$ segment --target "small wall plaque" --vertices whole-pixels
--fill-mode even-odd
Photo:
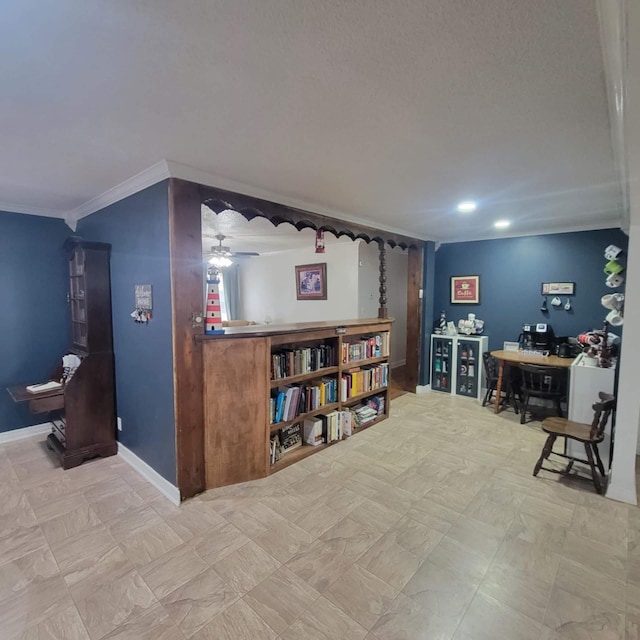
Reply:
[[[152,285],[148,284],[135,285],[135,306],[137,310],[150,311],[153,309],[152,298]]]

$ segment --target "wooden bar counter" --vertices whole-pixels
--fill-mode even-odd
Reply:
[[[195,339],[202,344],[204,387],[204,450],[205,482],[207,489],[262,478],[336,442],[314,446],[305,444],[284,454],[275,464],[270,458],[270,442],[280,428],[335,411],[343,411],[361,404],[376,395],[384,398],[384,412],[375,419],[376,423],[390,415],[388,386],[359,391],[348,398],[340,398],[342,376],[366,367],[388,368],[389,355],[387,350],[378,357],[369,357],[358,360],[344,359],[343,345],[355,343],[377,335],[388,346],[392,319],[362,319],[330,322],[302,323],[282,325],[254,325],[226,328],[224,334],[199,336]],[[271,423],[270,399],[280,388],[313,385],[332,379],[336,381],[338,399],[306,412],[296,404],[296,412],[301,411],[292,419]],[[334,354],[330,363],[311,370],[288,372],[285,378],[273,376],[273,361],[284,351],[320,347]]]

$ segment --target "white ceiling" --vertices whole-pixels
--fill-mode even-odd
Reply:
[[[595,0],[191,0],[25,1],[4,3],[0,25],[0,202],[13,210],[63,215],[164,158],[307,204],[312,210],[331,210],[421,237],[448,240],[493,236],[492,221],[505,216],[513,221],[509,234],[614,226],[621,221],[620,193],[613,162]],[[479,211],[466,217],[454,212],[456,202],[471,197],[480,200]]]

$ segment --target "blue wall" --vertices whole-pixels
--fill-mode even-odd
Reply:
[[[435,317],[444,309],[448,319],[456,323],[470,312],[485,321],[484,334],[489,336],[489,349],[501,349],[504,340],[517,340],[523,323],[545,322],[550,323],[556,336],[575,336],[586,330],[601,327],[607,312],[601,305],[600,300],[603,295],[615,291],[606,287],[603,269],[606,262],[603,255],[605,248],[612,243],[627,251],[628,237],[618,229],[603,230],[447,244],[442,245],[436,253]],[[450,277],[456,275],[480,275],[480,305],[450,304]],[[573,309],[569,312],[550,304],[552,296],[548,296],[549,313],[541,313],[541,282],[576,282],[576,294],[570,298]],[[627,254],[622,254],[620,261],[624,263]],[[433,327],[425,327],[429,333]],[[563,306],[567,297],[562,297]]]
[[[69,310],[66,301],[68,286],[67,263],[63,243],[72,232],[62,220],[22,214],[0,212],[0,298],[2,306],[0,317],[0,432],[41,423],[46,416],[31,414],[24,404],[15,405],[5,388],[15,384],[41,382],[46,380],[70,344]]]
[[[118,434],[120,441],[170,482],[176,485],[176,443],[173,386],[172,323],[169,244],[168,185],[165,181],[107,207],[79,221],[77,233],[85,239],[106,242],[112,245],[111,268],[113,328],[116,371],[117,414],[122,419],[123,431]],[[137,324],[129,315],[134,309],[134,284],[151,284],[153,288],[153,318],[147,325]]]

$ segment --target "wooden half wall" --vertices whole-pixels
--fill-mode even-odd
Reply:
[[[203,285],[204,273],[202,255],[201,205],[205,204],[217,213],[227,209],[238,211],[248,220],[260,216],[268,219],[276,226],[286,221],[299,229],[311,228],[376,243],[409,250],[407,350],[407,371],[411,371],[408,383],[414,387],[417,382],[420,348],[421,328],[419,292],[422,285],[422,267],[423,241],[406,236],[340,220],[240,194],[221,190],[177,179],[171,178],[169,182],[169,205],[174,377],[174,398],[176,423],[177,480],[182,500],[205,491],[204,431],[204,376],[201,344],[195,341],[195,336],[203,333],[204,325],[193,320],[195,316],[203,316]]]

